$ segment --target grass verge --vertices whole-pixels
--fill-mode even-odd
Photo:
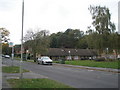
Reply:
[[[21,58],[17,57],[14,57],[15,60],[19,60],[20,62]]]
[[[117,60],[113,61],[101,61],[87,60],[74,60],[72,61],[65,61],[65,64],[74,65],[84,66],[95,67],[109,68],[118,69],[120,69],[120,64],[119,66],[120,62],[120,61]],[[59,61],[52,61],[55,63],[59,63]]]
[[[2,72],[7,73],[19,73],[20,71],[20,67],[14,66],[2,66]],[[27,70],[23,69],[23,74],[25,72],[29,72],[29,70]]]
[[[106,61],[108,62],[104,61],[100,62],[92,60],[80,60],[78,61],[65,61],[65,64],[78,65],[83,66],[96,67],[108,68],[119,69],[120,69],[119,62],[120,64],[120,61],[110,61],[112,62],[108,61],[110,62]]]
[[[34,60],[27,60],[27,62],[33,62],[34,64]]]
[[[56,81],[55,81],[48,79],[21,79],[23,80],[15,79],[9,79],[6,81],[8,81],[10,85],[14,88],[70,88],[72,87],[63,84]]]

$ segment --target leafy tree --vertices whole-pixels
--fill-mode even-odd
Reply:
[[[31,30],[29,30],[25,36],[24,39],[25,41],[24,46],[27,50],[29,47],[29,50],[30,48],[33,53],[34,61],[36,61],[36,57],[38,54],[42,54],[46,52],[47,52],[47,48],[49,47],[49,32],[45,30],[34,32]]]
[[[4,42],[8,42],[9,38],[8,39],[10,32],[5,28],[0,28],[1,38],[2,44]]]
[[[83,49],[87,49],[88,48],[88,44],[86,39],[87,35],[84,36],[78,40],[77,45],[76,43],[77,48]]]
[[[2,43],[2,54],[7,55],[11,55],[12,50],[11,46],[10,48],[8,43]]]
[[[111,17],[111,15],[109,9],[105,7],[97,6],[91,6],[90,5],[89,10],[92,16],[93,21],[92,24],[95,28],[95,31],[91,33],[89,33],[88,38],[86,38],[90,40],[89,41],[87,40],[89,48],[90,47],[92,47],[99,50],[100,53],[102,53],[105,49],[110,47],[110,41],[111,41],[109,37],[110,37],[112,33],[114,33],[116,28],[114,23],[113,23],[110,21]],[[93,42],[95,43],[90,43]],[[90,31],[90,29],[88,30]]]
[[[51,34],[50,37],[50,47],[53,48],[59,48],[60,46],[60,40],[59,39],[63,33],[61,32],[57,32],[59,33],[54,34],[56,33]]]
[[[61,48],[77,48],[77,46],[78,48],[77,43],[82,36],[83,38],[84,32],[79,30],[80,29],[68,29],[64,32],[58,32],[56,35],[55,33],[50,36],[51,38],[51,45],[50,43],[51,46],[49,47],[53,47],[56,48],[54,47]]]
[[[110,21],[111,17],[111,15],[109,11],[109,9],[104,6],[105,7],[97,6],[91,6],[90,5],[89,10],[92,16],[93,22],[92,23],[98,33],[101,34],[114,32],[115,28],[116,30],[114,23],[113,23]]]
[[[10,52],[12,52],[10,50],[12,49],[10,49],[8,44],[9,38],[8,39],[10,32],[5,28],[0,28],[0,51],[2,51],[2,54],[9,54],[10,56]]]

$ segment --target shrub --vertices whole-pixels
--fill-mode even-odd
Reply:
[[[99,58],[96,58],[95,61],[105,61],[105,58],[103,57]]]

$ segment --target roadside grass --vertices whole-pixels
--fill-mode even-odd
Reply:
[[[120,62],[120,61],[117,60],[113,61],[102,61],[88,60],[74,60],[70,61],[65,61],[65,64],[74,65],[84,66],[95,67],[107,68],[120,69],[120,64],[119,66]],[[55,63],[59,63],[59,61],[52,61]]]
[[[84,66],[95,67],[109,68],[118,69],[120,69],[120,64],[119,66],[120,62],[120,61],[116,60],[117,61],[101,61],[87,60],[78,60],[76,61],[65,61],[65,64],[76,65]]]
[[[21,58],[19,57],[14,57],[15,60],[19,60],[20,62]],[[30,62],[34,62],[34,60],[22,60],[25,61]]]
[[[27,62],[33,62],[34,64],[34,60],[27,60]]]
[[[19,73],[20,71],[20,67],[14,66],[2,66],[2,72],[7,73]],[[29,72],[29,70],[27,70],[23,69],[23,74],[25,72]]]
[[[53,61],[53,63],[60,63],[60,61]]]
[[[22,80],[18,79],[10,79],[6,80],[8,81],[10,85],[14,88],[73,88],[67,85],[65,85],[56,81],[48,79],[20,79]]]
[[[19,57],[14,57],[15,60],[21,60],[21,58]]]

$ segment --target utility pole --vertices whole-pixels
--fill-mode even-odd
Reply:
[[[13,63],[14,55],[14,44],[12,47],[12,55],[11,53],[12,59],[12,65],[13,67]]]
[[[23,0],[22,5],[22,26],[21,39],[21,55],[20,68],[20,78],[21,80],[23,76],[22,69],[23,56],[23,32],[24,20],[24,0]]]
[[[120,0],[118,3],[118,32],[120,35]]]
[[[11,58],[12,62],[12,67],[13,65],[14,54],[14,47],[13,42],[10,42],[9,44],[9,48],[10,46],[12,50],[11,54],[12,60]]]
[[[1,30],[0,33],[0,89],[2,90],[2,41]]]

